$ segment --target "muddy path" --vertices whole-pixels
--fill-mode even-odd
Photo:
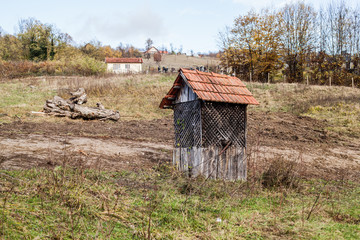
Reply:
[[[53,167],[63,163],[80,164],[89,167],[120,171],[151,168],[160,162],[170,162],[172,157],[172,144],[174,136],[171,118],[148,121],[121,121],[116,123],[93,121],[72,121],[67,120],[61,123],[44,122],[40,123],[21,122],[19,121],[0,125],[0,169],[21,169],[35,167]],[[355,139],[326,131],[327,123],[304,117],[300,117],[285,113],[248,112],[248,149],[249,161],[255,161],[260,165],[265,165],[277,157],[299,162],[305,169],[304,174],[335,179],[342,178],[359,179],[360,167],[360,139]]]

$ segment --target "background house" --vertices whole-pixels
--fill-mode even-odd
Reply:
[[[152,55],[159,52],[159,50],[158,49],[154,47],[151,47],[146,51],[143,53]]]
[[[105,58],[105,62],[107,65],[107,70],[108,72],[119,73],[138,73],[142,72],[142,65],[143,61],[142,58]]]
[[[154,55],[155,53],[159,53],[163,55],[165,54],[169,54],[170,53],[166,50],[159,50],[156,48],[152,46],[153,47],[151,47],[147,50],[144,52],[144,55],[148,54],[150,55]]]

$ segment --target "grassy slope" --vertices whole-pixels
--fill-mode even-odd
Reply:
[[[188,239],[277,238],[351,239],[360,238],[359,183],[332,182],[324,186],[322,180],[301,181],[296,189],[281,186],[274,189],[268,189],[261,186],[258,178],[250,178],[248,183],[225,183],[217,181],[190,180],[165,167],[146,172],[128,172],[116,173],[85,170],[80,167],[75,169],[64,166],[52,170],[36,169],[20,171],[0,171],[1,218],[0,235],[2,239],[45,238],[55,239],[78,238],[110,238],[114,239],[143,238],[148,236],[149,216],[151,216],[150,233],[152,237],[167,239]],[[56,92],[64,97],[70,88],[85,87],[89,100],[88,105],[93,106],[100,101],[108,108],[119,110],[124,119],[149,119],[170,116],[172,112],[158,109],[158,104],[170,87],[175,77],[167,75],[138,75],[134,76],[119,76],[105,79],[72,77],[68,78],[55,78],[51,77],[14,80],[0,83],[0,123],[20,119],[24,121],[67,121],[62,119],[32,115],[29,111],[40,111],[46,99],[50,99]],[[307,86],[288,84],[270,84],[248,83],[249,88],[261,103],[260,107],[250,107],[250,111],[283,111],[328,120],[329,130],[347,134],[358,139],[360,135],[360,90],[341,87],[331,87]],[[222,219],[221,223],[215,222],[218,217]],[[307,220],[313,205],[314,209]]]
[[[158,66],[163,66],[169,68],[170,71],[172,67],[173,68],[177,69],[182,68],[194,68],[202,66],[216,66],[220,64],[220,60],[216,58],[206,57],[194,57],[183,55],[162,55],[162,60],[159,64],[154,61],[152,56],[150,59],[143,58],[144,63],[143,64],[143,68],[144,70],[148,70],[150,66],[150,68],[157,69]]]

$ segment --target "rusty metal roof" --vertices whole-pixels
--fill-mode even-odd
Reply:
[[[105,63],[143,63],[143,62],[142,58],[105,58]]]
[[[179,74],[176,79],[173,86],[168,93],[163,99],[160,105],[160,108],[171,108],[174,104],[174,100],[179,92],[182,80],[192,89],[199,99],[206,101],[221,102],[258,105],[259,104],[255,98],[253,97],[251,93],[242,82],[241,80],[235,77],[214,73],[201,72],[196,70],[180,69]]]

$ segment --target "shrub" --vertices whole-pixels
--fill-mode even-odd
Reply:
[[[84,57],[78,57],[74,59],[70,62],[70,68],[76,71],[75,72],[75,73],[87,76],[92,75],[97,75],[104,74],[106,71],[106,64],[103,62],[87,56],[82,56]]]
[[[282,158],[278,158],[273,160],[263,174],[262,179],[262,185],[267,188],[282,187],[290,188],[296,186],[299,179],[298,178],[296,171],[297,164],[293,161],[288,161]]]
[[[14,78],[30,76],[45,75],[82,75],[86,76],[95,75],[103,75],[106,71],[106,64],[103,62],[87,56],[79,57],[69,60],[65,59],[54,61],[33,62],[31,61],[0,61],[0,78]]]

